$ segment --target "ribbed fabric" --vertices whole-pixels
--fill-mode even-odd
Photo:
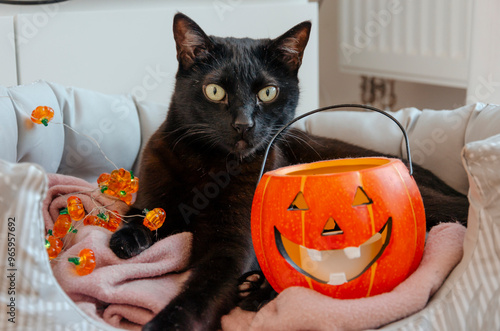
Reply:
[[[500,134],[487,139],[470,143],[465,146],[462,155],[470,184],[469,195],[470,205],[468,226],[464,244],[464,256],[462,262],[458,265],[438,292],[429,303],[426,308],[419,313],[384,328],[384,330],[425,330],[454,331],[467,330],[481,331],[500,330]]]
[[[110,326],[102,324],[85,315],[65,294],[53,277],[48,256],[45,250],[44,225],[41,208],[42,201],[47,189],[47,177],[40,166],[26,163],[14,164],[0,160],[0,275],[0,330],[49,331],[84,330],[88,331],[107,330],[118,330]],[[8,261],[8,238],[15,238],[15,247],[15,261]],[[16,304],[12,316],[8,314],[11,308],[6,305],[12,302]],[[14,220],[15,227],[9,230],[9,219]],[[8,278],[9,274],[14,277]]]

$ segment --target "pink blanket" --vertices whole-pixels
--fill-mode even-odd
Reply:
[[[108,243],[112,233],[104,228],[93,226],[83,226],[81,221],[76,224],[77,234],[66,234],[64,250],[51,263],[54,275],[61,286],[68,295],[88,316],[116,327],[133,330],[138,330],[163,308],[168,300],[175,296],[188,275],[188,272],[182,272],[187,264],[190,251],[191,233],[180,233],[158,242],[142,254],[127,260],[119,259],[110,249]],[[43,205],[44,217],[47,229],[52,229],[60,209],[65,207],[68,196],[75,195],[81,199],[87,212],[100,207],[105,206],[122,214],[128,209],[127,205],[120,201],[113,200],[98,192],[97,187],[77,178],[60,175],[49,175],[49,191]],[[75,266],[67,261],[69,257],[75,257],[84,248],[92,248],[96,257],[96,267],[91,274],[84,276],[77,275],[74,270]]]
[[[69,237],[61,254],[52,264],[54,274],[61,286],[83,311],[95,319],[125,329],[138,329],[153,317],[177,293],[188,276],[188,271],[184,271],[189,257],[191,238],[190,233],[180,233],[157,242],[149,249],[137,256],[128,260],[122,260],[116,257],[107,245],[112,232],[95,226],[78,225],[78,233]],[[353,300],[339,300],[330,298],[305,288],[289,288],[256,313],[243,311],[237,308],[221,320],[223,331],[266,330],[358,330],[378,327],[412,314],[424,308],[429,299],[441,285],[449,273],[462,257],[462,247],[465,228],[458,224],[442,224],[432,229],[428,237],[423,259],[417,271],[391,292],[369,298]],[[61,175],[49,175],[49,194],[44,202],[44,215],[47,229],[51,229],[60,209],[65,206],[67,197],[75,192],[82,200],[87,211],[114,202],[95,191],[96,186],[75,178]],[[97,268],[88,276],[78,276],[74,271],[74,266],[67,261],[67,257],[76,256],[82,248],[91,248],[96,253]],[[127,207],[119,201],[110,208],[124,214]]]

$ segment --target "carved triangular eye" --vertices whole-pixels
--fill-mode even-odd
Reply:
[[[301,211],[308,210],[309,208],[305,200],[304,196],[302,192],[299,192],[296,196],[291,204],[288,209],[290,211]]]
[[[368,197],[366,193],[361,187],[357,187],[357,188],[352,206],[355,207],[355,206],[368,205],[373,203],[373,201]]]
[[[338,235],[343,234],[343,231],[332,217],[330,217],[325,225],[323,230],[322,233],[323,236]]]

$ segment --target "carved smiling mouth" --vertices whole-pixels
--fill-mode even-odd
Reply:
[[[371,267],[374,262],[380,257],[389,243],[392,229],[392,218],[389,218],[380,231],[376,233],[361,245],[356,247],[347,247],[343,249],[329,250],[316,250],[294,243],[282,235],[275,226],[275,238],[278,250],[285,260],[298,271],[304,275],[311,278],[320,283],[334,285],[340,285],[350,281],[358,277]]]

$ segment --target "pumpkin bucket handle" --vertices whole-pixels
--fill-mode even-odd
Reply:
[[[332,110],[342,108],[359,108],[367,110],[375,111],[391,119],[395,123],[396,123],[401,130],[405,139],[406,153],[407,151],[408,168],[410,176],[414,175],[413,174],[413,169],[409,141],[406,131],[399,121],[394,117],[388,113],[384,111],[374,107],[366,105],[354,104],[337,104],[339,105],[334,105],[320,108],[310,111],[299,116],[295,118],[282,127],[272,138],[269,143],[266,150],[258,181],[259,183],[264,173],[265,167],[270,149],[275,139],[286,129],[294,123],[310,115],[320,112],[328,110]]]

